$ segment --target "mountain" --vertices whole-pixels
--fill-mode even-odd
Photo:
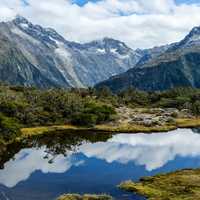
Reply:
[[[122,42],[109,38],[105,38],[101,40],[83,44],[68,41],[51,28],[44,28],[38,25],[34,25],[26,19],[18,15],[13,21],[0,23],[0,81],[27,86],[34,86],[43,88],[50,87],[83,87],[92,86],[112,76],[126,71],[135,65],[144,55],[142,50],[133,50],[127,46]]]
[[[200,27],[196,27],[181,41],[164,47],[163,52],[153,57],[149,57],[144,55],[134,68],[131,69],[126,72],[116,76],[114,76],[107,80],[97,85],[97,87],[107,86],[114,91],[120,91],[129,87],[134,87],[143,90],[150,91],[163,90],[170,89],[176,87],[189,87],[200,88]]]

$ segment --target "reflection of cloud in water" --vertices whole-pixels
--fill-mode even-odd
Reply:
[[[73,160],[71,156],[65,157],[62,155],[58,155],[58,156],[54,158],[54,162],[50,164],[48,161],[51,159],[45,160],[44,159],[45,155],[46,157],[45,148],[40,148],[42,149],[24,149],[19,152],[15,157],[15,160],[12,160],[7,163],[6,162],[5,168],[4,170],[0,170],[0,184],[2,184],[8,187],[13,187],[20,182],[29,178],[32,173],[38,170],[42,171],[44,173],[63,173],[70,169],[72,165],[77,166],[83,163],[82,162],[81,160],[77,161]]]
[[[106,142],[89,143],[85,143],[80,146],[78,151],[88,157],[94,157],[98,159],[102,159],[109,163],[116,162],[124,164],[129,162],[133,162],[136,164],[145,166],[146,170],[150,171],[162,167],[171,160],[175,159],[176,156],[191,157],[200,156],[200,134],[197,134],[187,129],[181,129],[166,133],[144,134],[123,134],[115,135]],[[5,164],[5,169],[0,171],[0,183],[8,187],[14,187],[18,183],[29,178],[31,174],[37,170],[40,170],[44,173],[63,173],[70,169],[73,166],[80,166],[84,161],[76,159],[75,160],[72,152],[68,152],[68,156],[59,155],[54,158],[54,162],[52,164],[48,163],[48,160],[43,160],[46,155],[45,151],[45,147],[38,149],[23,149],[16,155],[15,160],[12,160]]]
[[[113,136],[107,143],[86,144],[81,147],[81,151],[88,157],[96,157],[100,159],[104,159],[110,163],[116,161],[122,163],[127,163],[132,161],[139,165],[145,165],[146,170],[150,171],[161,167],[171,160],[175,159],[176,156],[180,156],[184,157],[188,156],[192,157],[196,156],[200,156],[200,134],[195,134],[192,130],[186,129],[180,129],[166,133],[144,134],[121,134]]]

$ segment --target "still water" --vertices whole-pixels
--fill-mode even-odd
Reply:
[[[68,134],[60,132],[53,136],[44,136],[10,146],[0,154],[0,200],[53,200],[61,194],[66,193],[95,193],[99,194],[104,193],[109,194],[118,199],[142,200],[145,198],[136,195],[120,191],[116,186],[122,181],[131,179],[137,181],[143,176],[147,176],[165,172],[169,172],[185,168],[196,168],[200,167],[200,138],[199,129],[179,129],[166,133],[138,134],[119,134],[113,135],[100,133]]]

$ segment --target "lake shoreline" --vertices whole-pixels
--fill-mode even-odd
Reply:
[[[97,125],[93,127],[87,127],[75,126],[70,124],[62,125],[43,126],[33,127],[21,128],[21,135],[18,137],[12,140],[6,142],[2,140],[0,140],[0,144],[4,145],[8,145],[13,143],[17,141],[18,142],[22,141],[25,139],[30,138],[34,136],[38,136],[55,134],[58,131],[66,131],[66,135],[68,133],[77,133],[92,132],[99,133],[118,134],[122,133],[121,134],[125,133],[136,134],[144,133],[145,134],[158,133],[160,132],[165,133],[181,128],[196,128],[200,127],[200,118],[177,118],[171,124],[169,123],[159,126],[150,126],[150,127],[143,125],[122,123],[117,126],[112,124],[107,124]]]
[[[59,199],[56,200],[113,200],[113,198],[111,196],[103,194],[102,195],[88,194],[82,195],[82,196],[78,194],[65,194],[63,195],[57,198]]]
[[[88,141],[88,137],[92,137],[90,140],[92,145],[100,141],[107,142],[110,144],[110,141],[114,142],[121,141],[123,142],[119,144],[123,144],[127,142],[131,141],[131,138],[129,141],[129,136],[140,140],[137,141],[142,141],[138,138],[143,138],[148,137],[142,142],[141,147],[145,144],[153,149],[156,149],[153,147],[158,147],[161,143],[162,139],[162,136],[165,140],[169,139],[168,142],[162,144],[165,148],[167,143],[169,145],[169,149],[175,149],[170,145],[175,145],[174,140],[181,141],[181,137],[185,143],[180,142],[178,146],[181,144],[185,145],[183,144],[189,145],[187,149],[190,149],[190,144],[194,144],[198,150],[198,145],[193,143],[189,140],[185,140],[184,133],[186,134],[185,136],[193,138],[193,141],[198,141],[199,135],[197,132],[198,130],[183,129],[183,130],[179,129],[177,130],[178,134],[173,133],[177,131],[174,131],[170,134],[170,132],[166,134],[161,133],[159,134],[158,135],[160,139],[156,142],[155,138],[157,138],[157,134],[158,133],[146,134],[137,134],[139,135],[133,134],[134,135],[129,134],[123,135],[125,134],[120,134],[113,140],[107,140],[111,138],[109,138],[109,133],[101,132],[103,133],[91,132],[93,131],[88,132],[88,129],[82,129],[82,132],[79,131],[79,129],[72,129],[73,127],[68,126],[68,131],[69,130],[73,130],[75,132],[67,131],[60,131],[53,133],[54,132],[49,133],[49,132],[44,133],[40,132],[40,136],[39,134],[35,132],[35,135],[30,135],[25,137],[28,137],[23,139],[25,140],[18,141],[22,146],[23,149],[33,147],[41,147],[47,144],[49,149],[53,150],[51,154],[55,156],[54,151],[58,153],[58,149],[60,149],[63,154],[64,145],[63,147],[62,144],[69,144],[67,143],[72,140],[72,143],[69,143],[70,144],[72,144],[77,147],[79,147],[75,145],[83,144],[83,143],[79,141]],[[172,170],[173,172],[168,173],[167,169],[165,174],[159,174],[164,172],[162,170],[158,173],[159,175],[154,176],[150,176],[153,174],[144,174],[137,179],[135,179],[129,175],[125,178],[117,182],[112,186],[116,188],[118,183],[119,185],[121,181],[128,180],[131,178],[134,181],[141,179],[141,182],[130,182],[126,182],[121,185],[120,185],[122,189],[126,190],[131,191],[136,195],[140,196],[141,194],[141,198],[146,196],[149,197],[149,190],[151,195],[155,195],[160,194],[161,191],[162,193],[162,188],[156,188],[156,192],[153,187],[153,189],[150,188],[154,186],[153,184],[149,186],[146,188],[145,186],[142,181],[144,181],[148,183],[153,182],[148,180],[155,180],[155,178],[159,177],[159,185],[163,186],[164,189],[167,180],[173,181],[171,180],[177,180],[177,174],[178,172],[178,176],[185,176],[185,171],[189,170],[182,170],[182,168],[179,169],[176,169]],[[97,196],[93,194],[93,191],[89,191],[88,193],[84,192],[85,193],[76,194],[72,196],[68,194],[66,189],[66,194],[62,196],[60,198],[64,200],[72,199],[70,198],[73,197],[77,197],[77,200],[81,200],[81,199],[85,200],[85,196],[80,196],[83,194],[92,194],[92,196],[96,200],[98,199],[103,200],[102,198],[99,198],[98,194],[104,194],[104,193],[100,193],[96,192]],[[186,189],[186,191],[190,190],[190,183],[188,178],[185,182],[176,182],[177,185],[181,186],[181,190],[183,186],[183,192],[181,191],[182,194]],[[144,187],[145,192],[140,192],[142,191],[134,189],[132,188],[137,188],[139,187],[141,190],[141,185],[137,186],[142,182],[142,186],[144,186],[145,188]],[[185,119],[183,124],[183,119],[180,121],[182,122],[182,126],[186,126],[186,121],[188,126],[188,121],[189,119]],[[192,175],[193,176],[196,170],[199,166],[199,165],[194,168],[195,169],[189,171]],[[150,197],[150,200],[163,200],[163,198],[158,198],[158,196],[157,195],[154,199]],[[115,197],[115,194],[109,193],[110,192],[105,190],[105,195],[106,194],[110,194],[111,196]],[[173,191],[173,186],[170,190],[170,194],[174,193],[178,190]],[[187,165],[187,168],[184,164],[184,169],[192,168],[192,166]],[[190,126],[194,127],[194,124],[198,122],[196,122],[192,124],[192,121],[190,120]],[[93,137],[93,136],[98,135],[101,137],[98,139]],[[115,137],[115,134],[110,133],[110,136]],[[148,168],[149,167],[148,162],[144,165]],[[11,149],[15,146],[12,144],[10,145]],[[66,145],[69,149],[69,151],[71,147],[70,145]],[[153,154],[149,154],[149,156],[151,159]],[[200,177],[200,170],[199,168],[198,176]],[[129,148],[131,143],[127,143]],[[189,151],[191,156],[193,151]],[[141,154],[141,153],[142,152],[138,153],[139,158]],[[152,147],[152,142],[156,144],[154,145]],[[148,177],[146,178],[142,178],[141,177],[146,176]],[[75,136],[78,136],[80,133],[80,138]],[[47,157],[43,157],[43,159],[47,159]],[[160,165],[159,165],[153,167],[160,167]],[[138,147],[137,146],[134,142],[134,146]],[[118,190],[123,193],[123,190]],[[180,136],[177,138],[177,134]],[[45,150],[44,152],[50,152]],[[149,153],[152,150],[148,150]],[[75,192],[79,193],[79,191],[75,191]],[[63,128],[67,128],[67,127],[61,127]],[[101,136],[103,136],[104,134],[105,138]],[[41,132],[41,127],[40,126],[40,130]],[[176,178],[173,179],[173,177],[176,177]],[[62,191],[63,195],[65,191],[64,192]],[[43,128],[42,130],[44,130],[44,126]],[[71,138],[75,138],[74,140]],[[56,144],[60,144],[60,146],[58,145]],[[138,150],[136,147],[136,151]],[[4,162],[7,160],[6,158]],[[200,184],[199,182],[199,186],[200,188]],[[131,188],[130,190],[130,186],[131,184]],[[52,144],[52,146],[50,145],[49,144]],[[44,161],[47,162],[48,160]],[[37,129],[38,131],[38,126]],[[69,133],[69,138],[68,136]],[[18,148],[17,151],[19,150]],[[120,151],[122,150],[121,148]],[[130,153],[130,148],[129,151]],[[175,170],[180,170],[178,171]]]
[[[200,118],[191,119],[187,118],[188,119],[176,119],[176,120],[175,124],[168,124],[161,126],[148,127],[143,125],[130,125],[122,124],[116,127],[117,126],[105,125],[100,125],[93,127],[89,128],[85,127],[81,127],[70,125],[66,125],[48,126],[44,126],[27,128],[23,128],[21,129],[22,135],[21,137],[17,138],[18,139],[39,135],[55,133],[55,131],[60,131],[81,132],[93,132],[116,133],[133,133],[133,134],[158,132],[166,132],[178,129],[179,128],[196,128],[200,126]]]
[[[141,178],[139,182],[134,182],[130,180],[123,182],[117,186],[121,190],[138,194],[150,200],[176,199],[178,200],[180,199],[191,200],[189,199],[198,200],[200,197],[200,193],[198,192],[200,189],[200,168],[196,169],[184,169],[168,173],[164,173],[153,176],[149,176]],[[72,198],[75,200],[79,200],[84,199],[82,195],[82,197],[78,194],[67,194],[59,197],[57,200],[71,200]],[[92,197],[89,199],[101,200],[108,199],[112,200],[112,197],[104,195],[104,199],[100,194],[100,196],[96,195],[90,195]]]
[[[121,183],[118,187],[123,190],[139,194],[151,200],[175,199],[179,200],[180,199],[190,200],[191,199],[196,200],[200,199],[200,192],[199,194],[200,186],[200,169],[185,169],[181,170],[169,173],[162,174],[154,176],[141,178],[139,182],[128,181]]]

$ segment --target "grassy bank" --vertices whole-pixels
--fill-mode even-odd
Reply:
[[[200,118],[196,118],[194,119],[176,119],[176,123],[160,126],[146,127],[148,126],[138,125],[122,124],[118,126],[106,125],[98,125],[92,128],[73,126],[74,125],[46,126],[29,128],[25,128],[21,129],[22,134],[22,138],[27,137],[49,133],[62,130],[78,132],[83,131],[94,131],[99,132],[120,133],[142,133],[161,132],[165,132],[173,130],[179,128],[192,128],[199,127],[200,125]]]
[[[88,131],[102,132],[115,133],[138,133],[145,132],[143,133],[158,132],[164,132],[172,130],[174,130],[176,127],[172,125],[156,127],[148,127],[137,125],[133,126],[127,125],[128,126],[124,125],[118,127],[114,127],[107,125],[100,125],[92,128],[80,127],[69,125],[62,125],[58,126],[48,126],[29,128],[25,128],[21,129],[22,135],[22,137],[28,137],[36,135],[46,134],[47,133],[51,134],[51,132],[59,131],[63,130],[75,132]]]
[[[190,119],[184,118],[186,119],[176,119],[176,123],[178,128],[193,128],[200,127],[200,118],[194,118]]]
[[[199,200],[200,198],[200,169],[196,169],[198,170],[184,170],[162,175],[158,175],[153,177],[150,177],[142,178],[139,183],[135,183],[131,181],[129,181],[122,183],[119,187],[124,190],[140,194],[145,196],[150,200]]]
[[[65,194],[67,195],[63,195],[56,200],[112,200],[112,197],[107,195],[92,195],[86,194],[82,196],[77,194]]]

